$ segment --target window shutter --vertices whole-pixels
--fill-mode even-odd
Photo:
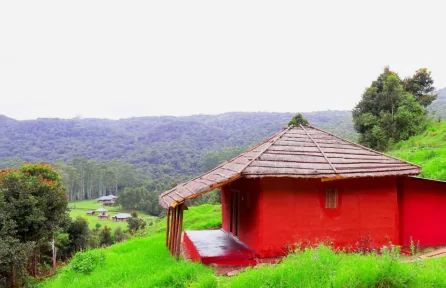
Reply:
[[[326,194],[325,201],[325,208],[329,208],[331,209],[338,208],[338,192],[337,188],[326,188],[325,190]]]

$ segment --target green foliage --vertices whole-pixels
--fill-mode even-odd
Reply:
[[[184,211],[183,224],[183,230],[200,230],[221,228],[222,224],[221,213],[221,205],[215,205],[205,204],[198,206],[193,206]],[[158,222],[154,228],[148,233],[155,233],[164,232],[166,228],[166,218],[164,218]]]
[[[405,160],[423,167],[422,171],[420,176],[433,179],[442,180],[446,180],[446,122],[444,121],[439,123],[433,122],[429,122],[427,125],[426,131],[418,135],[412,137],[405,141],[402,141],[392,146],[388,154]]]
[[[130,233],[135,233],[141,230],[144,230],[147,224],[145,220],[140,218],[138,218],[138,215],[136,211],[132,211],[131,216],[133,217],[128,218],[127,221],[128,225],[128,229]]]
[[[309,123],[307,119],[303,118],[303,116],[299,113],[298,113],[288,122],[288,126],[294,125],[295,126],[304,125],[308,125]]]
[[[424,68],[420,68],[422,69],[417,70],[415,74],[411,77],[404,79],[403,84],[405,90],[412,94],[421,105],[425,107],[429,105],[437,98],[437,94],[434,94],[435,88],[433,85],[434,82],[431,76],[431,72]]]
[[[360,133],[359,142],[368,147],[382,151],[386,150],[390,145],[399,141],[408,139],[409,137],[417,134],[422,130],[425,122],[425,111],[423,107],[412,94],[405,90],[400,79],[397,74],[391,71],[386,68],[385,72],[379,76],[377,80],[372,83],[371,87],[367,88],[363,95],[361,100],[352,112],[356,131]],[[426,99],[423,95],[420,99]]]
[[[285,258],[281,263],[274,265],[264,265],[250,269],[230,278],[216,276],[211,268],[189,261],[175,261],[166,248],[164,233],[166,223],[164,219],[154,226],[154,234],[144,238],[133,238],[121,244],[116,244],[105,250],[95,250],[105,253],[105,262],[95,268],[87,275],[70,268],[70,266],[63,268],[61,272],[53,278],[42,284],[42,288],[99,287],[221,287],[324,287],[389,287],[428,287],[446,287],[446,258],[441,258],[405,263],[397,248],[393,246],[381,249],[380,255],[372,253],[360,254],[336,252],[323,245],[303,250],[297,250]],[[212,223],[221,219],[221,207],[214,205],[202,205],[186,210],[184,216],[185,229],[212,228]]]
[[[92,250],[85,252],[79,252],[75,255],[70,263],[69,267],[75,271],[84,274],[89,274],[97,267],[101,265],[105,262],[105,254],[102,250],[98,249],[99,250]]]
[[[127,235],[123,232],[121,227],[117,227],[115,230],[113,235],[114,241],[118,243],[126,240],[127,239]]]
[[[109,246],[113,244],[114,243],[113,240],[111,233],[111,228],[104,226],[101,230],[99,234],[99,245],[102,246]]]
[[[201,172],[201,158],[205,153],[229,147],[245,147],[261,141],[279,131],[295,115],[291,113],[246,113],[238,112],[215,115],[201,115],[182,117],[145,117],[116,120],[96,119],[43,119],[20,121],[0,116],[0,132],[2,136],[0,148],[0,167],[13,167],[18,161],[58,163],[58,167],[65,173],[66,178],[75,179],[75,184],[81,186],[82,171],[86,172],[86,181],[91,173],[84,160],[73,164],[74,160],[83,158],[96,161],[100,167],[103,162],[110,162],[118,158],[124,163],[132,164],[144,180],[156,180],[167,174],[173,177],[194,176]],[[314,125],[349,139],[354,139],[355,135],[349,111],[324,111],[301,114]],[[105,188],[110,193],[117,189],[113,184],[114,169],[94,168],[93,171],[101,171],[100,175],[91,175],[96,181],[91,182],[95,191],[101,190],[101,197]],[[88,189],[74,188],[75,200],[86,199],[84,194],[89,193]],[[77,171],[66,167],[63,163],[67,164]],[[99,179],[106,181],[101,183]]]
[[[429,111],[430,115],[434,117],[434,120],[439,120],[438,122],[446,120],[446,88],[444,88],[437,91],[438,95],[436,100],[432,102],[432,104],[427,107],[428,112]]]
[[[68,235],[70,243],[70,244],[73,248],[73,251],[85,250],[87,248],[89,233],[88,224],[87,220],[83,217],[78,216],[75,220],[71,222],[69,227],[67,230]]]
[[[19,170],[12,169],[0,172],[0,245],[0,280],[6,283],[14,281],[19,283],[26,278],[26,270],[35,275],[37,274],[37,259],[45,260],[45,254],[49,254],[51,250],[48,244],[56,233],[66,227],[69,222],[67,210],[67,201],[60,175],[50,166],[42,164],[24,164]]]
[[[88,288],[107,287],[111,288],[116,287],[126,287],[130,288],[135,287],[187,287],[192,283],[204,281],[206,285],[198,286],[193,287],[215,287],[217,285],[209,286],[213,278],[216,285],[216,281],[213,270],[200,264],[182,260],[176,261],[170,254],[166,248],[164,234],[158,234],[143,238],[136,238],[130,239],[124,243],[116,244],[104,250],[95,250],[86,252],[103,251],[105,258],[105,262],[99,265],[95,265],[91,273],[86,275],[73,269],[69,266],[65,267],[58,275],[42,284],[43,288],[62,288],[77,287]]]
[[[370,253],[365,255],[355,254],[336,253],[322,244],[315,248],[297,251],[284,259],[281,264],[264,266],[257,269],[250,269],[221,283],[223,287],[256,287],[331,287],[335,288],[350,287],[385,287],[389,288],[396,287],[442,287],[446,282],[446,273],[438,268],[446,262],[446,258],[432,259],[426,260],[422,262],[404,263],[395,249],[383,249],[381,255]]]

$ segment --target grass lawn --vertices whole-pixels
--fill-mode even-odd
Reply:
[[[69,203],[70,213],[71,218],[74,219],[78,216],[81,216],[87,219],[90,229],[93,229],[98,222],[102,227],[107,226],[113,229],[119,227],[123,228],[123,229],[127,227],[127,222],[113,222],[111,218],[115,215],[122,212],[128,213],[132,212],[130,211],[121,210],[119,206],[107,207],[102,207],[108,210],[107,214],[111,215],[110,216],[110,220],[99,220],[97,216],[87,216],[86,214],[87,210],[95,210],[103,206],[95,200],[87,200],[83,201],[75,201]],[[149,222],[154,221],[158,217],[151,216],[139,211],[138,212],[139,217],[145,219]]]
[[[181,260],[176,262],[165,246],[165,230],[166,224],[165,219],[148,228],[149,236],[141,238],[133,238],[123,243],[117,244],[105,249],[97,249],[88,251],[84,254],[92,254],[103,253],[105,261],[88,274],[75,271],[70,265],[63,268],[56,276],[41,284],[41,287],[50,288],[61,288],[80,287],[84,288],[115,287],[210,287],[216,287],[217,279],[212,269],[197,263]],[[221,207],[217,205],[203,205],[198,207],[192,207],[184,213],[184,229],[216,228],[221,226]]]
[[[403,258],[394,253],[387,252],[382,255],[368,255],[336,253],[326,246],[321,246],[290,254],[279,264],[251,268],[231,278],[216,275],[212,268],[184,260],[176,261],[171,257],[165,246],[164,230],[166,223],[164,219],[149,229],[149,237],[135,238],[108,248],[88,251],[83,254],[92,255],[100,254],[104,256],[104,262],[96,266],[91,273],[83,273],[75,270],[69,265],[63,268],[56,276],[41,284],[41,288],[100,287],[240,287],[246,288],[275,287],[390,287],[446,287],[446,258],[427,259],[409,263],[405,263]],[[214,205],[203,205],[185,210],[185,229],[215,228],[221,225],[221,207]]]
[[[423,168],[421,175],[423,177],[441,180],[446,180],[446,121],[438,123],[428,123],[427,129],[423,134],[412,137],[405,141],[402,141],[393,146],[391,150],[387,153],[391,155],[422,166]]]

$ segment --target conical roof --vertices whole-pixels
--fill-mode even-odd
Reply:
[[[329,179],[336,179],[366,177],[401,176],[418,175],[421,171],[421,167],[367,148],[311,126],[301,126],[291,126],[276,134],[247,151],[204,174],[163,193],[159,197],[160,205],[165,208],[170,206],[174,207],[178,204],[229,183],[241,177],[253,178],[268,177],[314,178]]]

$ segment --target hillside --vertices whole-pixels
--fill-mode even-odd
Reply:
[[[200,158],[209,151],[219,150],[224,147],[246,147],[264,139],[280,130],[292,117],[293,113],[249,113],[235,112],[216,115],[200,115],[180,117],[146,117],[115,120],[101,119],[43,119],[19,121],[0,115],[0,160],[6,161],[13,157],[32,162],[44,161],[53,162],[58,160],[69,161],[75,158],[82,157],[93,160],[111,160],[117,158],[138,168],[146,168],[150,166],[151,170],[163,170],[158,174],[181,175],[197,175],[200,171]],[[324,111],[303,114],[313,125],[350,139],[355,139],[356,135],[353,129],[350,111]]]
[[[442,120],[446,120],[446,88],[444,88],[437,91],[438,95],[436,100],[427,108],[430,112],[432,114],[436,116],[440,116]]]
[[[412,137],[405,141],[400,142],[393,146],[388,154],[422,166],[423,168],[421,175],[423,177],[441,180],[446,180],[446,121],[441,121],[443,122],[429,123],[426,131],[422,134]]]
[[[248,269],[233,277],[218,276],[213,268],[181,259],[176,262],[165,246],[165,220],[157,223],[151,230],[152,234],[146,237],[132,239],[105,249],[94,249],[75,256],[71,264],[61,269],[58,274],[40,284],[41,288],[102,287],[206,287],[210,288],[223,287],[319,287],[444,287],[446,283],[446,274],[443,268],[446,263],[446,258],[423,259],[415,262],[405,263],[403,257],[389,250],[384,251],[382,255],[335,252],[323,245],[300,252],[292,253],[277,265],[260,265],[253,269]],[[192,207],[184,212],[184,230],[197,229],[210,229],[221,225],[221,207],[216,205],[204,205],[196,207]]]

